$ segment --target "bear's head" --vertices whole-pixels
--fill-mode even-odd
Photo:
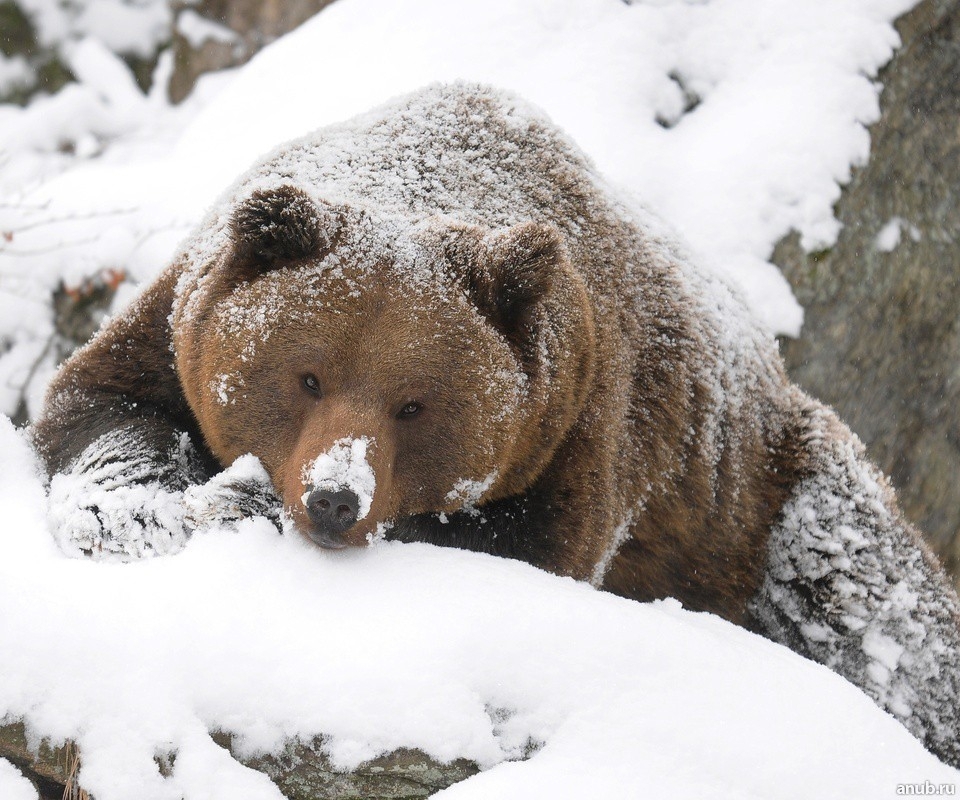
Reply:
[[[313,198],[299,188],[284,185],[255,191],[236,205],[220,232],[222,244],[208,263],[184,272],[172,321],[178,373],[187,399],[212,452],[224,465],[249,452],[261,459],[297,528],[325,548],[364,544],[399,518],[426,513],[445,514],[522,492],[536,481],[580,415],[593,374],[593,318],[586,288],[570,261],[558,230],[534,221],[495,230],[442,217],[415,220]]]

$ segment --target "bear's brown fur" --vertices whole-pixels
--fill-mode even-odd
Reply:
[[[638,600],[675,596],[688,607],[717,613],[823,661],[861,686],[944,758],[957,765],[960,624],[957,600],[917,535],[901,518],[883,479],[871,472],[848,429],[786,380],[773,338],[758,329],[728,286],[699,270],[655,220],[611,189],[572,143],[545,118],[516,99],[480,86],[430,87],[388,108],[284,146],[240,179],[176,261],[127,313],[117,318],[59,372],[34,435],[53,477],[51,500],[82,505],[83,517],[60,516],[60,541],[82,551],[133,553],[166,548],[205,518],[202,486],[218,480],[217,506],[226,486],[249,514],[267,512],[280,502],[298,529],[324,546],[361,545],[376,536],[453,546],[513,557]],[[190,507],[179,516],[160,503],[151,511],[105,512],[114,495],[93,492],[123,471]],[[249,452],[261,460],[280,499],[262,477],[218,472]],[[910,655],[885,675],[876,664],[877,642],[890,640]]]

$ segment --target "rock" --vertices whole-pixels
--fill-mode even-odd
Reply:
[[[74,778],[78,764],[75,748],[69,742],[59,746],[53,746],[47,741],[40,743],[39,749],[35,751],[29,745],[24,726],[19,722],[0,725],[0,758],[5,758],[16,766],[37,788],[42,799],[53,798],[87,798],[75,784]]]
[[[75,285],[69,286],[61,282],[53,293],[55,329],[61,340],[58,351],[58,362],[71,352],[86,343],[97,330],[106,315],[117,289],[127,278],[125,271],[107,268],[99,271]]]
[[[477,765],[462,759],[443,765],[416,750],[399,750],[368,762],[349,773],[335,771],[320,750],[321,738],[308,743],[290,742],[282,754],[250,757],[238,755],[229,735],[217,732],[212,736],[220,745],[229,749],[243,763],[268,775],[288,800],[416,800],[427,797],[478,772]],[[0,725],[0,756],[12,762],[37,784],[43,797],[87,798],[87,796],[74,781],[79,763],[75,747],[69,742],[56,748],[43,741],[37,751],[30,749],[22,722]],[[167,775],[175,763],[175,753],[157,765]]]
[[[284,753],[277,756],[261,756],[253,758],[240,758],[243,763],[268,775],[288,800],[416,800],[427,797],[478,772],[477,766],[469,761],[459,760],[444,765],[415,750],[399,750],[366,763],[349,773],[333,771],[328,760],[318,749],[317,742],[310,745],[290,743]],[[222,738],[214,736],[226,745]]]
[[[280,36],[294,29],[329,4],[333,0],[199,0],[173,0],[172,5],[175,17],[173,37],[174,69],[167,89],[172,102],[179,103],[191,92],[198,78],[204,73],[245,64],[255,53]]]
[[[806,313],[801,338],[781,343],[790,375],[816,396],[833,405],[867,445],[871,457],[898,487],[902,509],[923,531],[960,584],[960,252],[960,1],[926,0],[896,22],[903,45],[882,73],[882,118],[871,130],[872,148],[868,163],[854,173],[835,210],[844,227],[835,246],[826,252],[804,253],[794,233],[777,246],[773,258],[790,282]]]
[[[48,45],[41,45],[34,25],[30,17],[16,0],[0,0],[0,56],[22,59],[27,69],[22,81],[16,81],[6,87],[0,87],[0,103],[15,103],[23,105],[37,92],[54,93],[74,78],[61,59],[55,48]]]

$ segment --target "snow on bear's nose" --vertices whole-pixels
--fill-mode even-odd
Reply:
[[[351,515],[350,524],[367,516],[371,506],[376,484],[374,472],[367,458],[368,448],[374,444],[368,437],[352,438],[347,437],[336,441],[329,450],[321,454],[305,468],[302,478],[306,490],[300,498],[312,520],[314,514],[324,510],[320,501],[323,500],[332,506],[332,513],[335,518],[342,504],[348,507],[340,518],[344,520]],[[349,500],[339,499],[335,505],[330,497],[323,497],[319,493],[350,495]]]

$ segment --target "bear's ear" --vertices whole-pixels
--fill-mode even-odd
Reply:
[[[507,338],[508,342],[525,352],[534,338],[538,312],[546,306],[556,287],[557,282],[565,279],[570,269],[564,245],[558,231],[551,225],[529,222],[489,233],[478,243],[468,235],[461,235],[449,242],[446,251],[448,259],[457,266],[468,294],[482,314]]]
[[[255,191],[235,209],[229,223],[233,244],[232,260],[234,264],[261,271],[270,269],[282,263],[307,258],[320,258],[332,249],[342,223],[341,214],[332,205],[316,203],[301,190],[288,184],[274,188]]]

